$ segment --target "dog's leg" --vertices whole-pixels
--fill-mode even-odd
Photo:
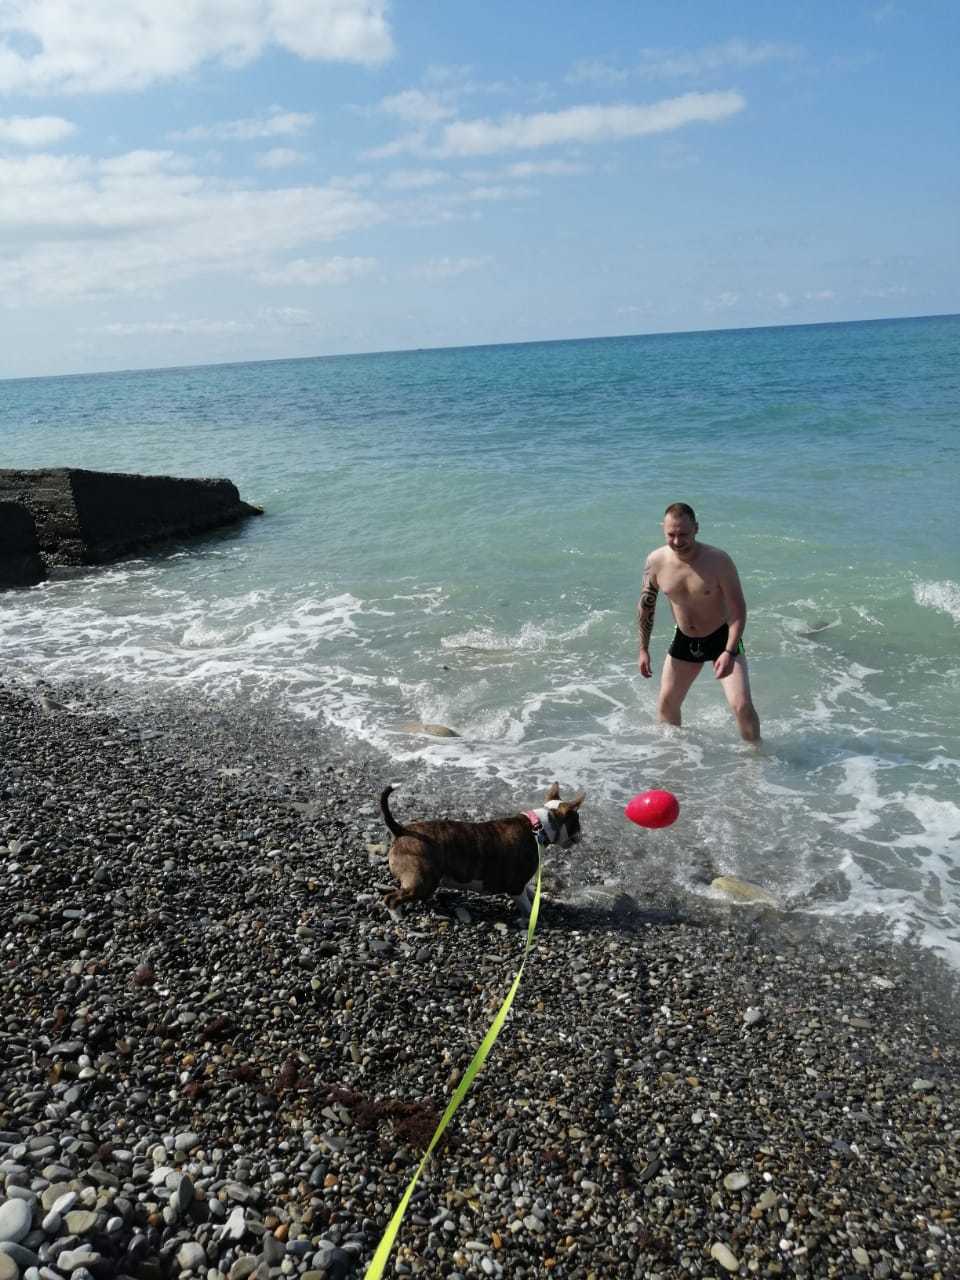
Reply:
[[[419,896],[414,888],[405,886],[387,893],[384,898],[384,902],[388,909],[392,912],[396,911],[402,903],[415,900]]]
[[[530,890],[529,883],[520,894],[514,895],[514,901],[528,919],[532,910],[532,898],[528,897]]]

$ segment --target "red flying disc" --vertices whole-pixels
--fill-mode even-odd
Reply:
[[[635,795],[624,808],[625,817],[644,828],[656,829],[666,827],[675,822],[679,814],[680,808],[677,798],[669,791],[654,789]]]

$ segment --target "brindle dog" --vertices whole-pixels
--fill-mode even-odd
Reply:
[[[585,797],[583,792],[567,803],[560,800],[559,784],[553,783],[545,799],[545,806],[524,814],[482,822],[435,820],[399,824],[390,812],[387,800],[394,788],[388,785],[379,798],[384,819],[395,839],[388,853],[389,868],[401,887],[385,895],[386,906],[394,908],[407,901],[429,898],[440,885],[491,893],[510,894],[528,915],[533,901],[528,886],[538,867],[538,845],[555,843],[564,848],[581,840],[579,809]]]

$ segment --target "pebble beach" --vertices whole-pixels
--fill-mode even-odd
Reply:
[[[0,688],[0,1067],[0,1280],[163,1280],[324,1280],[362,1275],[449,1098],[507,991],[521,958],[526,927],[510,901],[449,892],[394,919],[380,901],[390,881],[376,796],[389,779],[378,761],[340,758],[315,734],[310,747],[254,717],[217,717],[200,705],[137,713],[76,687]],[[948,1277],[960,1274],[960,1103],[955,982],[930,952],[882,940],[853,942],[818,922],[765,909],[627,896],[609,889],[602,850],[591,846],[588,805],[583,846],[566,854],[547,853],[540,924],[511,1018],[415,1192],[386,1273],[448,1278],[682,1276]],[[396,806],[409,816],[478,816],[434,773]]]

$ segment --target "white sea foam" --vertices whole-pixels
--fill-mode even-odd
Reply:
[[[947,614],[956,624],[960,625],[960,585],[950,580],[931,582],[917,581],[913,583],[913,599],[919,606],[932,609]]]

